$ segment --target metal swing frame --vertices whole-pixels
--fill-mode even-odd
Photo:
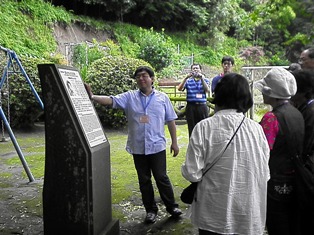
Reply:
[[[4,69],[3,74],[0,81],[0,91],[2,91],[3,86],[7,79],[9,74],[12,73],[16,73],[16,71],[11,71],[9,70],[12,65],[13,68],[14,61],[18,66],[20,70],[20,71],[25,78],[29,85],[33,93],[40,105],[42,109],[44,109],[44,105],[32,83],[24,69],[18,57],[14,51],[8,49],[1,46],[0,45],[0,50],[5,52],[6,53],[8,58],[6,67]],[[8,120],[6,117],[1,105],[0,106],[0,118],[3,120],[5,128],[6,128],[14,146],[16,150],[28,177],[30,182],[36,181],[35,180],[30,170],[22,152],[17,141],[11,128]],[[0,104],[1,104],[1,100],[0,99]]]

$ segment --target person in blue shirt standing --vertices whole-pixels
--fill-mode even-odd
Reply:
[[[158,91],[153,88],[154,76],[154,71],[149,67],[145,66],[141,66],[136,69],[134,75],[139,89],[126,92],[113,96],[93,95],[90,86],[86,84],[87,91],[91,99],[102,105],[110,106],[124,110],[126,114],[128,122],[128,138],[126,148],[127,152],[133,155],[134,162],[138,177],[140,189],[144,206],[146,211],[145,223],[155,223],[158,209],[154,196],[154,191],[151,176],[153,175],[161,197],[166,207],[166,209],[172,216],[177,217],[183,214],[175,201],[172,185],[166,171],[166,141],[164,129],[165,123],[167,123],[171,138],[171,142],[170,150],[175,158],[179,154],[179,148],[177,142],[175,119],[178,119],[169,98],[165,93]]]
[[[224,75],[232,72],[232,69],[234,65],[234,61],[233,57],[229,56],[224,56],[222,59],[221,64],[223,69],[223,73],[222,73],[218,75],[212,79],[211,88],[211,92],[214,96],[214,90],[217,84]]]
[[[208,117],[209,115],[209,111],[206,103],[207,101],[207,94],[209,91],[209,81],[201,72],[201,64],[193,64],[191,67],[191,71],[183,80],[179,85],[178,88],[179,91],[182,91],[186,89],[187,96],[186,101],[187,101],[186,110],[186,119],[188,126],[189,137],[190,136],[195,125],[200,121]]]

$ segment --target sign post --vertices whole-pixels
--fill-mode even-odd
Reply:
[[[110,146],[93,105],[90,100],[84,86],[83,82],[77,69],[71,67],[51,64],[39,64],[38,69],[41,82],[45,110],[45,129],[46,155],[43,194],[43,205],[44,231],[45,235],[65,234],[88,235],[102,235],[119,234],[119,220],[112,220],[111,186],[110,161]]]

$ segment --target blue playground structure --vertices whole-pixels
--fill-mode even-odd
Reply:
[[[3,51],[6,55],[7,59],[7,63],[5,67],[4,66],[3,74],[0,81],[0,119],[1,118],[6,129],[11,139],[20,159],[28,177],[30,182],[34,182],[34,178],[30,170],[22,152],[16,139],[10,126],[10,124],[2,108],[2,96],[1,94],[5,92],[3,90],[5,82],[9,82],[8,81],[9,76],[16,73],[20,73],[24,76],[30,87],[32,91],[39,103],[42,109],[44,109],[44,105],[34,87],[32,83],[24,69],[18,57],[14,51],[8,49],[1,46],[0,47],[0,51]],[[15,71],[15,66],[16,64],[20,71]]]

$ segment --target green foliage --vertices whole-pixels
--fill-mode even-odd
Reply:
[[[94,61],[103,57],[104,56],[104,52],[101,51],[97,45],[92,45],[91,47],[85,43],[81,43],[83,44],[79,44],[74,47],[73,57],[72,61],[73,60],[75,67],[81,68],[82,67],[85,65],[88,65]]]
[[[72,60],[75,67],[80,70],[80,73],[83,80],[87,78],[86,77],[88,73],[88,69],[91,63],[96,60],[104,57],[105,55],[105,48],[101,47],[98,43],[94,41],[94,44],[90,45],[86,43],[79,44],[74,47],[73,57]]]
[[[91,0],[83,1],[88,4],[99,4],[106,7],[108,12],[113,11],[121,18],[134,10],[139,18],[143,17],[155,19],[157,14],[156,24],[161,25],[171,21],[175,25],[166,28],[187,29],[183,32],[177,31],[171,33],[164,30],[157,30],[140,28],[134,25],[122,23],[110,23],[83,16],[77,16],[61,7],[55,7],[49,1],[39,0],[1,0],[0,5],[1,10],[0,19],[1,24],[0,39],[0,46],[13,50],[20,56],[30,59],[34,57],[42,58],[56,64],[65,64],[63,55],[56,53],[57,44],[53,36],[53,24],[67,24],[78,21],[88,25],[92,25],[95,29],[106,30],[113,38],[104,42],[94,42],[93,47],[87,47],[87,44],[82,44],[75,49],[75,65],[80,71],[83,80],[88,80],[91,63],[105,57],[106,58],[118,57],[143,59],[154,67],[160,78],[177,78],[181,76],[183,69],[189,67],[192,62],[200,63],[205,66],[220,66],[221,58],[225,55],[232,55],[235,59],[238,68],[249,60],[243,61],[240,56],[240,52],[253,46],[262,47],[265,56],[261,55],[254,59],[254,64],[259,65],[288,65],[285,52],[289,46],[310,44],[313,39],[313,32],[309,29],[313,23],[313,18],[310,9],[310,3],[293,0],[274,0],[258,2],[251,0],[203,1],[169,1],[141,2],[142,11],[137,11],[139,0],[125,1],[121,6],[122,2],[113,0],[109,1]],[[32,122],[38,115],[38,104],[30,92],[28,97],[16,98],[24,94],[24,90],[29,90],[27,85],[20,88],[23,78],[19,79],[17,84],[11,84],[12,94],[10,101],[12,105],[12,118],[22,119],[25,111],[28,115],[22,123]],[[37,74],[36,62],[25,71],[29,74]],[[291,22],[295,21],[295,30],[301,30],[290,36]],[[307,20],[305,24],[297,24],[301,18]],[[12,125],[16,125],[20,122],[14,120]],[[19,75],[14,75],[14,80],[18,79]],[[40,87],[36,86],[36,90],[40,92]],[[26,107],[19,107],[26,102]],[[27,108],[30,103],[34,108]]]
[[[285,59],[284,55],[283,55],[279,53],[277,54],[276,54],[269,58],[268,63],[269,65],[274,66],[282,66],[286,65],[286,66],[290,64],[290,62],[286,59]]]
[[[285,52],[284,42],[290,38],[290,34],[289,27],[292,23],[296,16],[294,8],[296,0],[271,0],[257,5],[251,15],[255,28],[254,39],[258,45],[263,46],[266,52],[266,55],[279,54],[283,55],[284,57],[279,58],[279,60],[284,60],[285,56]]]
[[[43,1],[33,0],[14,1],[4,0],[0,2],[1,13],[0,16],[1,27],[0,36],[0,45],[6,48],[13,50],[20,55],[23,54],[49,57],[51,52],[55,52],[57,44],[53,37],[51,23],[60,22],[65,22],[69,23],[71,14],[60,8],[53,7],[51,4]]]
[[[131,90],[136,89],[136,83],[133,77],[134,72],[138,66],[145,65],[152,67],[146,62],[142,60],[135,59],[119,56],[108,56],[101,59],[97,60],[92,63],[88,72],[88,76],[86,82],[90,84],[92,88],[94,94],[109,95],[115,95]],[[118,109],[114,109],[107,107],[96,105],[96,109],[98,113],[100,119],[104,126],[113,127],[118,128],[126,126],[127,122],[126,117],[123,111]]]
[[[239,54],[239,49],[252,45],[248,41],[244,40],[238,40],[234,38],[228,37],[220,33],[220,39],[219,43],[217,43],[215,47],[209,46],[200,46],[197,42],[200,38],[197,33],[191,31],[183,34],[179,33],[170,34],[174,44],[179,45],[179,52],[182,60],[186,56],[193,56],[193,61],[200,64],[205,65],[209,65],[220,66],[222,57],[226,55],[229,55],[234,57],[236,61],[236,65],[240,65],[241,60]]]
[[[114,30],[114,34],[115,38],[120,46],[122,51],[124,55],[135,58],[139,52],[140,48],[136,40],[139,28],[137,26],[128,24],[119,23],[115,23],[111,26],[116,30]]]
[[[106,48],[106,52],[108,55],[115,56],[123,55],[122,52],[122,51],[119,45],[114,42],[113,40],[109,39],[104,42],[100,43],[101,46],[105,48]]]
[[[16,73],[8,75],[7,80],[8,83],[4,84],[4,86],[7,90],[7,84],[9,85],[9,89],[8,96],[3,97],[3,108],[6,115],[10,122],[10,126],[18,128],[25,127],[29,127],[33,125],[36,120],[43,114],[43,110],[41,108],[39,103],[32,92],[31,88],[29,84],[16,63],[14,63],[14,69]],[[37,64],[44,63],[48,61],[40,59],[21,56],[20,61],[22,65],[33,85],[40,97],[41,95],[41,87],[37,68]]]
[[[173,64],[165,68],[164,68],[158,73],[160,78],[166,79],[164,78],[174,79],[178,79],[179,76],[182,72],[182,67],[184,63],[182,61],[182,64],[178,63],[179,64]]]
[[[70,23],[71,21],[71,14],[59,7],[54,7],[51,3],[43,1],[33,0],[21,0],[18,5],[20,10],[23,14],[27,15],[32,18],[36,21],[36,20],[40,21],[44,23]]]
[[[176,65],[180,64],[180,60],[176,54],[176,45],[172,41],[171,37],[168,36],[164,31],[158,32],[152,28],[149,30],[143,28],[139,28],[131,25],[125,24],[117,23],[114,30],[116,38],[124,54],[130,57],[142,59],[153,65],[154,65],[154,69],[158,72],[167,67],[174,64]]]
[[[298,43],[300,42],[304,45],[310,44],[311,40],[308,36],[308,35],[302,33],[298,33],[285,42],[285,45],[290,45],[294,43]]]
[[[157,72],[170,65],[174,60],[174,56],[176,52],[175,50],[175,46],[172,42],[171,38],[165,34],[163,30],[161,33],[156,32],[151,28],[150,30],[146,30],[141,28],[140,31],[138,41],[140,48],[139,55],[138,53],[138,58],[142,59],[148,62],[153,65]]]
[[[83,80],[85,80],[87,76],[89,67],[91,63],[106,56],[121,56],[122,54],[120,47],[111,40],[107,40],[104,42],[100,43],[95,40],[94,39],[93,44],[91,44],[83,43],[79,44],[74,47],[73,57],[72,59],[74,66],[80,70],[81,76]]]

